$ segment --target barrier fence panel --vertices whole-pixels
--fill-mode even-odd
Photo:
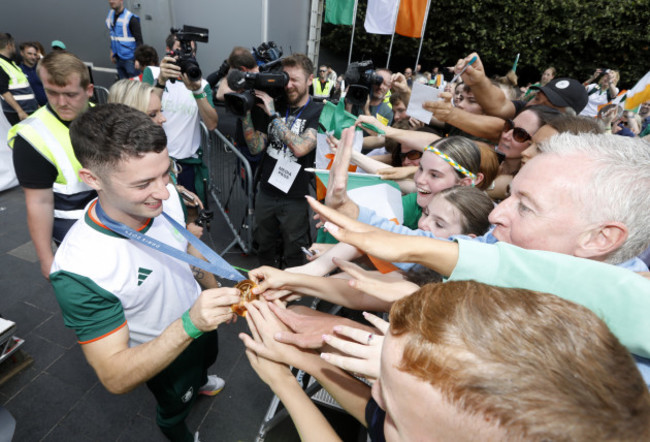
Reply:
[[[244,253],[250,253],[252,248],[254,219],[253,177],[249,162],[233,144],[217,129],[209,133],[202,123],[202,146],[204,146],[204,161],[209,170],[210,183],[209,191],[217,205],[218,211],[222,214],[234,236],[233,240],[221,253],[222,255],[229,251],[237,243]]]

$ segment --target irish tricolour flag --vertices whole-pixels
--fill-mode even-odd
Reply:
[[[383,180],[377,175],[367,174],[352,172],[348,172],[348,182],[347,191],[350,199],[360,206],[374,210],[378,215],[393,221],[398,224],[402,224],[403,220],[403,212],[401,194],[398,184],[393,181]],[[328,186],[330,170],[316,169],[306,169],[306,171],[313,171],[322,183]]]

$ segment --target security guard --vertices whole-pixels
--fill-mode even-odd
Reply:
[[[26,76],[20,68],[10,59],[15,55],[16,49],[14,40],[10,33],[0,33],[0,95],[2,98],[2,109],[7,119],[11,125],[15,125],[37,109],[38,105],[33,91]]]
[[[39,72],[49,103],[10,130],[8,140],[10,146],[14,151],[13,156],[14,166],[18,180],[24,190],[26,201],[27,221],[31,237],[40,261],[41,272],[47,279],[54,256],[50,242],[60,243],[70,227],[82,215],[85,205],[95,197],[96,193],[79,179],[78,172],[81,166],[74,155],[68,132],[68,125],[88,108],[93,89],[87,68],[80,59],[68,52],[53,51],[42,59],[39,65]]]
[[[328,79],[327,66],[323,65],[319,67],[318,77],[313,79],[313,97],[315,101],[322,101],[329,98],[334,87],[334,82]]]
[[[130,78],[140,74],[135,67],[135,48],[143,43],[139,17],[124,7],[123,0],[109,0],[109,4],[111,8],[106,19],[106,25],[110,33],[111,43],[111,58],[117,69],[119,79]]]

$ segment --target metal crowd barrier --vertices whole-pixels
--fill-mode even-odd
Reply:
[[[201,123],[201,133],[204,156],[204,161],[209,171],[209,192],[234,236],[233,240],[220,254],[225,254],[237,243],[244,253],[250,253],[252,249],[254,218],[254,206],[253,177],[249,162],[237,148],[217,129],[211,132]]]

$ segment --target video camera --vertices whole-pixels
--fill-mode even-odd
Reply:
[[[257,49],[253,48],[253,54],[259,66],[259,73],[245,72],[233,68],[227,76],[228,85],[234,92],[225,94],[224,97],[226,109],[235,115],[241,117],[251,110],[258,101],[253,90],[261,90],[267,93],[275,100],[279,99],[283,94],[283,90],[289,81],[289,75],[281,69],[282,51],[272,42],[261,44]]]
[[[190,81],[199,81],[202,77],[202,72],[195,58],[191,43],[192,41],[197,42],[208,43],[209,31],[207,28],[194,27],[196,26],[183,25],[183,29],[175,28],[171,28],[171,33],[175,35],[176,39],[180,42],[181,48],[176,51],[170,51],[167,55],[178,57],[175,63],[181,68],[181,73],[186,73]]]
[[[359,62],[354,62],[349,65],[345,73],[345,81],[349,86],[345,99],[352,104],[362,106],[366,103],[370,90],[373,85],[381,85],[383,82],[383,77],[375,72],[373,62],[370,60]]]

